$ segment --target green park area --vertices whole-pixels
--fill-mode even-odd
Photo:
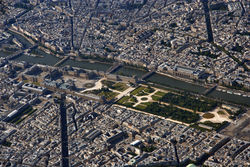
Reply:
[[[135,98],[132,94],[131,96],[125,96],[118,101],[117,100],[117,104],[122,105],[128,107],[146,112],[152,114],[179,121],[187,123],[192,123],[197,122],[200,118],[199,114],[198,114],[180,109],[172,106],[172,105],[166,106],[168,105],[163,105],[157,102],[142,102],[134,107],[137,101],[136,96]]]
[[[204,122],[197,122],[190,125],[190,127],[192,127],[198,129],[202,131],[209,131],[213,130],[217,131],[221,129],[223,127],[229,124],[227,123],[229,122],[225,121],[221,123],[215,123],[210,121],[206,121]],[[208,130],[206,127],[206,126],[209,128]],[[203,126],[200,125],[205,125],[205,127]]]
[[[118,94],[118,93],[112,91],[108,88],[102,88],[97,90],[93,90],[89,92],[86,93],[92,93],[96,95],[102,97],[103,95],[106,99],[107,100],[109,101],[115,98]]]
[[[156,90],[150,87],[140,86],[139,86],[130,93],[130,96],[125,96],[118,101],[117,100],[117,104],[127,106],[132,108],[138,101],[140,99],[145,102],[142,102],[135,107],[136,108],[140,110],[144,110],[148,105],[152,103],[153,102],[146,102],[148,99],[148,97],[141,97],[143,96],[147,96],[155,91]],[[159,97],[161,97],[160,95]]]
[[[162,116],[163,117],[168,118],[179,121],[186,123],[192,123],[197,122],[200,118],[199,114],[198,114],[191,112],[180,109],[172,106],[173,105],[168,106],[164,105],[154,102],[150,104],[144,109],[145,112],[150,113],[156,115]]]
[[[8,122],[13,123],[17,125],[27,118],[29,116],[37,110],[35,109],[34,109],[31,107],[30,107],[27,109],[19,115],[14,118]]]
[[[120,99],[117,103],[118,104],[123,105],[129,107],[133,107],[134,104],[137,103],[137,98],[132,95],[130,96],[125,96]]]
[[[195,111],[204,112],[210,111],[212,110],[218,105],[216,101],[214,101],[207,99],[199,99],[187,94],[186,95],[182,95],[171,93],[167,93],[159,100],[162,102],[164,102],[176,105],[182,107],[190,109]]]
[[[137,88],[130,93],[131,95],[138,96],[144,96],[149,95],[149,94],[154,92],[156,90],[154,89],[149,86],[147,87],[141,86]]]
[[[218,130],[224,126],[225,126],[229,123],[226,121],[225,121],[221,123],[214,123],[210,121],[206,121],[202,123],[200,123],[206,125],[210,127],[212,127],[213,130]]]
[[[154,101],[159,101],[166,93],[159,91],[158,91],[153,95],[151,96]]]
[[[103,80],[102,83],[103,85],[108,87],[108,88],[122,92],[126,90],[128,87],[125,83],[119,82],[115,82],[107,80]]]
[[[125,83],[119,82],[118,82],[113,85],[113,89],[121,92],[125,91],[128,87]]]
[[[139,110],[140,110],[144,111],[147,107],[153,103],[154,102],[143,102],[137,105],[136,106],[135,108]]]
[[[167,118],[190,124],[195,123],[199,121],[201,117],[196,111],[202,112],[206,113],[203,116],[207,118],[211,118],[215,116],[205,112],[213,110],[214,108],[218,106],[217,102],[212,100],[193,96],[189,94],[184,93],[166,92],[157,90],[156,92],[154,88],[144,86],[140,86],[130,92],[130,96],[125,96],[120,99],[117,104],[121,105],[142,111]],[[140,99],[142,101],[138,104],[137,104]],[[154,93],[153,96],[149,94]],[[194,110],[192,111],[189,110]]]

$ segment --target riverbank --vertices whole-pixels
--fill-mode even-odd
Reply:
[[[13,28],[9,28],[8,30],[9,30],[10,33],[13,35],[12,33],[15,33],[23,37],[23,38],[25,38],[25,40],[27,40],[31,45],[35,45],[35,42],[31,38],[29,38],[22,33],[13,29]],[[11,33],[11,32],[13,32]]]
[[[202,95],[206,90],[209,85],[199,84],[192,82],[192,80],[181,79],[171,75],[157,72],[158,73],[154,74],[145,81],[158,84],[165,86],[176,89],[196,93],[194,94]],[[113,62],[101,61],[97,59],[82,59],[75,57],[77,58],[69,59],[60,65],[62,66],[68,65],[72,66],[90,70],[102,71],[104,72],[108,70],[113,64]],[[217,99],[250,106],[250,98],[241,96],[234,94],[230,94],[215,90],[209,94],[208,97],[213,98],[217,98]],[[20,61],[26,61],[30,63],[36,63],[50,65],[52,66],[61,60],[57,56],[49,54],[42,53],[43,58],[37,57],[28,57],[23,55],[15,60]],[[148,72],[145,68],[136,67],[126,64],[113,73],[115,74],[125,76],[129,76],[131,77],[135,75],[139,78]]]

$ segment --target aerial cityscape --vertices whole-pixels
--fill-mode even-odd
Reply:
[[[0,0],[0,167],[197,167],[250,167],[250,45],[249,41],[250,1],[246,0]]]

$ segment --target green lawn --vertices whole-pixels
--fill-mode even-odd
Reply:
[[[158,91],[153,95],[151,96],[154,101],[160,101],[161,98],[165,95],[166,95],[166,93],[159,91]]]
[[[117,104],[124,105],[128,107],[132,107],[137,101],[136,97],[132,96],[125,96],[121,98],[117,103]]]
[[[180,121],[186,123],[192,123],[197,122],[200,118],[199,114],[198,114],[184,110],[174,107],[170,105],[170,106],[163,105],[153,102],[155,103],[150,104],[144,111],[149,113],[165,117],[166,118],[170,118],[174,120]]]
[[[223,111],[221,110],[217,112],[219,115],[225,115],[227,114]]]
[[[146,108],[152,104],[152,102],[143,102],[139,104],[135,107],[136,109],[144,111]]]
[[[32,109],[32,107],[31,107],[27,109],[20,115],[11,120],[10,123],[13,123],[17,125],[20,123],[33,113],[38,109]]]
[[[200,123],[208,126],[209,126],[213,128],[213,130],[217,130],[224,126],[225,126],[229,123],[226,121],[225,121],[221,123],[214,123],[210,121],[206,121],[202,123]]]
[[[198,99],[195,97],[188,94],[184,94],[180,95],[172,93],[168,92],[170,93],[166,93],[160,100],[160,101],[168,103],[182,107],[190,109],[196,111],[205,112],[213,110],[218,104],[218,102],[208,99],[204,99],[200,98]]]
[[[154,95],[158,96],[162,96],[161,97],[165,95],[166,93],[159,91],[157,91]]]
[[[132,95],[138,95],[140,92],[144,92],[142,91],[146,88],[144,87],[139,87],[137,88],[130,93]]]
[[[138,102],[137,98],[133,96],[131,96],[129,100],[130,101],[136,103]]]
[[[99,93],[98,96],[104,96],[107,100],[111,100],[117,96],[118,94],[118,93],[110,91],[103,91]]]
[[[110,88],[113,87],[111,86],[115,84],[115,82],[106,80],[102,80],[101,83],[106,86]]]
[[[154,88],[141,86],[137,88],[131,92],[132,95],[139,96],[144,96],[154,92],[156,90],[152,89]]]
[[[148,106],[152,104],[154,102],[144,102],[140,103],[140,104]]]
[[[104,85],[111,89],[113,89],[121,92],[125,91],[128,87],[125,83],[119,82],[115,82],[107,80],[103,80],[102,83]]]
[[[156,90],[151,87],[146,87],[144,90],[144,92],[149,93],[149,94],[154,92]]]
[[[153,95],[151,96],[154,101],[158,101],[162,98],[161,97]]]
[[[113,99],[114,98],[119,94],[115,92],[113,92],[109,89],[107,88],[101,88],[101,89],[89,91],[85,93],[92,93],[96,95],[102,97],[100,96],[104,96],[108,101]]]
[[[113,85],[113,89],[121,92],[126,91],[124,90],[128,89],[128,86],[124,83],[120,82],[118,82]]]
[[[128,101],[130,98],[129,96],[125,96],[123,97],[116,103],[121,104],[122,104]]]
[[[142,111],[146,109],[147,107],[147,105],[138,104],[135,108],[139,110],[143,110]]]
[[[122,104],[128,107],[134,107],[132,106],[136,103],[130,102],[126,102]]]

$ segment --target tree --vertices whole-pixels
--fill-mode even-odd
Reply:
[[[177,26],[177,24],[175,23],[171,23],[169,26],[172,28],[176,28]]]

